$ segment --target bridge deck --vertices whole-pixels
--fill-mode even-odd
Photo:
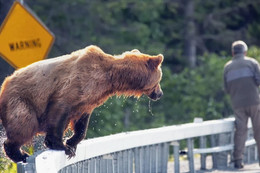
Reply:
[[[230,167],[226,169],[218,169],[220,170],[211,169],[203,171],[200,170],[195,172],[200,173],[233,173],[237,172],[242,173],[258,173],[260,172],[260,168],[258,164],[259,163],[252,163],[250,164],[246,164],[244,168],[242,169],[235,169],[232,167]]]
[[[207,169],[205,170],[200,170],[200,158],[194,158],[196,173],[238,173],[260,173],[260,167],[257,161],[249,164],[245,164],[243,169],[235,169],[231,163],[228,168],[222,169],[212,169],[212,163],[211,158],[209,155],[207,158]],[[187,160],[184,160],[180,161],[180,172],[183,173],[188,173],[189,171],[189,163]],[[173,160],[172,162],[168,162],[168,173],[174,173],[174,165]]]

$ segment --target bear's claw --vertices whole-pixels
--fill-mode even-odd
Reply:
[[[68,145],[66,145],[65,154],[68,155],[68,159],[72,159],[70,158],[75,157],[76,153],[75,155],[76,149],[75,147],[72,147]]]
[[[23,163],[26,163],[27,162],[27,158],[30,156],[28,154],[23,152],[22,156],[23,160],[22,158]]]

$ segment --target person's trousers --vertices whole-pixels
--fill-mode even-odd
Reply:
[[[252,121],[252,123],[254,135],[255,140],[256,140],[258,152],[258,157],[260,157],[260,105],[253,105],[255,106],[251,106],[240,108],[234,109],[235,119],[235,125],[234,144],[234,148],[233,159],[234,161],[243,159],[244,150],[245,146],[245,142],[247,138],[247,130],[248,118],[250,117]]]

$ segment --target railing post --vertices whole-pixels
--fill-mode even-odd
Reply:
[[[110,154],[106,154],[108,155],[103,155],[101,158],[101,163],[102,167],[101,172],[104,173],[114,173],[113,168],[114,155]],[[79,170],[78,172],[80,172]]]
[[[135,173],[141,173],[142,171],[142,165],[141,167],[142,163],[141,164],[142,160],[142,156],[141,147],[139,148],[135,148],[134,155],[134,159],[135,169]]]
[[[258,153],[257,145],[255,145],[254,148],[254,159],[255,161],[258,160],[258,156],[259,158]]]
[[[179,146],[179,142],[177,141],[175,141],[171,143],[173,145],[174,159],[174,173],[180,173],[180,169],[179,154],[179,149],[180,151]]]
[[[201,154],[200,157],[201,164],[201,168],[199,169],[204,170],[206,169],[206,154]],[[200,148],[206,148],[206,137],[205,136],[201,136],[200,139]]]
[[[25,173],[25,164],[27,163],[19,162],[17,164],[17,173]]]
[[[210,141],[211,147],[216,147],[217,145],[217,135],[211,135],[210,137]],[[217,155],[218,154],[214,153],[212,155],[212,160],[213,168],[217,168]]]
[[[162,146],[162,173],[167,173],[167,168],[169,156],[169,143],[163,143]]]
[[[255,148],[252,146],[248,146],[245,148],[245,152],[246,158],[245,156],[246,160],[245,158],[245,163],[249,163],[252,162],[253,159],[255,161],[256,160],[255,157],[255,150],[254,152]],[[253,129],[248,129],[248,132],[247,139],[252,139],[254,137],[253,133]]]
[[[143,167],[144,172],[150,172],[150,167],[151,169],[150,164],[150,157],[149,146],[145,146],[147,147],[144,147],[144,169]]]
[[[204,170],[206,169],[206,154],[201,154],[200,157],[201,164],[201,168],[199,169]],[[199,139],[200,148],[206,148],[206,138],[205,136],[201,136]],[[196,123],[201,123],[203,122],[203,118],[197,117],[195,117],[193,122]]]
[[[127,157],[128,157],[127,161],[128,159],[128,173],[132,173],[133,171],[133,151],[131,150],[129,150],[127,151],[128,155]]]
[[[193,149],[194,147],[193,140],[192,138],[188,138],[187,141],[188,153],[189,167],[190,173],[195,173],[194,160]]]
[[[123,163],[124,165],[123,160],[124,162],[123,157],[123,151],[119,151],[118,153],[117,151],[117,160],[118,166],[117,164],[118,168],[118,173],[122,172],[123,170]]]
[[[227,151],[222,151],[224,152],[221,152],[213,154],[213,168],[219,169],[220,168],[224,168],[228,166],[228,156]],[[211,138],[211,145],[214,146],[222,146],[230,143],[229,137],[231,136],[225,133],[223,133],[216,135],[212,135]]]
[[[154,145],[152,145],[150,149],[151,155],[151,173],[157,173],[157,167],[156,165],[157,163],[156,153],[157,149],[156,151],[156,146]]]

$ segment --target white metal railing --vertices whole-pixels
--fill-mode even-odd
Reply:
[[[144,130],[122,133],[108,136],[85,140],[78,145],[75,157],[68,160],[67,157],[63,151],[59,151],[49,150],[35,154],[29,157],[27,163],[18,163],[18,173],[27,172],[47,173],[68,172],[105,173],[107,172],[112,173],[133,172],[137,173],[158,172],[167,172],[167,165],[169,154],[169,146],[173,145],[174,149],[175,165],[175,172],[179,172],[179,140],[187,140],[188,152],[190,167],[190,172],[194,172],[194,164],[193,155],[197,153],[201,154],[206,153],[212,153],[225,151],[233,148],[232,140],[227,145],[221,146],[214,146],[207,149],[205,144],[203,148],[193,149],[193,138],[203,137],[218,134],[232,133],[234,128],[234,118],[229,118],[227,119],[207,121],[196,123],[191,123],[179,125],[169,126],[159,128]],[[250,146],[255,144],[254,140],[251,139],[247,142]],[[205,142],[205,138],[201,138],[202,143]],[[250,122],[248,128],[252,127]]]

